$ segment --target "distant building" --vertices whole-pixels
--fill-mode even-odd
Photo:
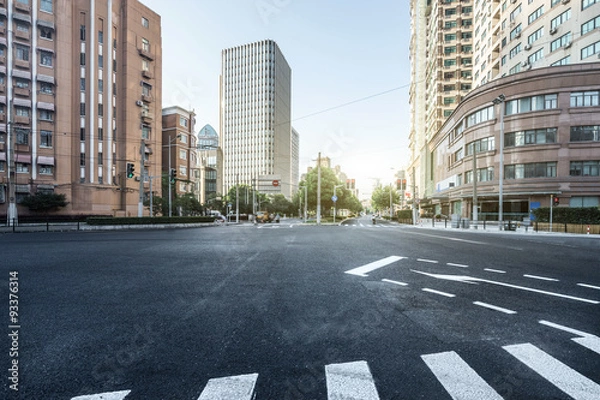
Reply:
[[[222,51],[220,130],[224,161],[223,194],[237,184],[245,184],[258,187],[261,192],[281,193],[290,199],[295,183],[293,179],[293,145],[291,121],[291,69],[277,44],[271,39],[239,46]]]
[[[193,194],[199,201],[200,195],[200,165],[198,155],[197,138],[194,133],[195,121],[195,113],[177,106],[165,108],[162,112],[162,143],[163,148],[162,159],[162,172],[163,176],[169,176],[172,169],[175,174],[175,181],[171,187],[171,192],[173,196],[181,196],[188,193]],[[168,197],[168,194],[163,193],[163,197]]]
[[[75,215],[137,215],[140,189],[140,174],[160,175],[162,146],[160,131],[162,55],[160,16],[136,0],[104,0],[43,1],[3,0],[0,21],[0,212],[10,218],[32,214],[18,203],[26,196],[40,192],[65,194],[69,205],[56,213]],[[126,166],[133,163],[136,179],[126,179]],[[149,190],[148,182],[142,182],[142,190]]]
[[[200,171],[201,181],[200,202],[204,204],[217,197],[222,195],[222,188],[223,154],[222,150],[219,146],[219,137],[217,133],[211,125],[205,125],[198,133],[198,150],[200,161]]]

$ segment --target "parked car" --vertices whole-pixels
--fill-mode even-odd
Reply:
[[[258,211],[255,218],[256,222],[264,223],[268,223],[272,222],[275,218],[275,216],[267,211]]]

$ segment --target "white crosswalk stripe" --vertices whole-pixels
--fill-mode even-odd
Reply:
[[[530,343],[502,346],[503,350],[514,356],[513,363],[522,362],[545,380],[549,389],[553,385],[575,400],[600,400],[600,385]],[[421,359],[441,384],[445,392],[454,400],[502,400],[502,396],[484,379],[457,353],[453,351],[421,355]],[[381,400],[367,360],[324,365],[327,400]],[[256,393],[256,385],[259,373],[209,379],[197,400],[262,400],[260,393]],[[70,400],[126,400],[131,390],[120,391],[74,397]],[[577,343],[597,353],[599,344],[596,336],[589,335],[572,339]],[[442,391],[442,388],[427,388],[427,392]],[[440,392],[435,398],[442,396]]]
[[[502,400],[502,397],[492,388],[456,353],[454,351],[420,356],[454,400]]]
[[[328,400],[352,400],[356,399],[367,400],[379,400],[379,396],[370,371],[367,362],[363,361],[352,362],[339,364],[330,364],[325,367],[327,388]]]
[[[249,374],[247,375],[242,375],[211,379],[208,382],[205,388],[198,399],[199,400],[249,400],[253,399],[255,386],[258,374]]]
[[[600,385],[594,382],[551,356],[530,343],[505,346],[503,348],[530,368],[550,382],[558,388],[576,400],[596,400],[600,399]]]

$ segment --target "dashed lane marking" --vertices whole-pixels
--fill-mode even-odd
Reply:
[[[386,282],[401,286],[408,286],[408,283],[401,282],[387,279],[382,279],[383,282]]]
[[[577,286],[579,286],[592,289],[599,290],[600,290],[600,287],[587,284],[583,283],[577,283]]]
[[[507,314],[515,314],[518,312],[504,308],[486,303],[477,301],[476,301],[472,304],[476,305],[493,310],[501,312]]]
[[[526,274],[524,274],[523,277],[539,280],[548,281],[558,282],[560,280],[553,278],[545,277],[541,276]]]
[[[455,297],[455,295],[450,293],[440,291],[428,288],[424,288],[421,290],[430,293],[436,294],[447,297],[451,298]]]
[[[436,260],[425,259],[422,259],[418,258],[417,261],[420,262],[428,263],[437,264],[440,262]]]
[[[464,264],[451,263],[447,263],[446,265],[455,267],[464,268],[469,268],[469,266]]]
[[[486,268],[485,267],[484,271],[495,273],[502,274],[506,274],[506,271],[502,270]]]

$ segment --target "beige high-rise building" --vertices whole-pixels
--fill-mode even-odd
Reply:
[[[7,214],[9,218],[34,214],[19,203],[25,196],[39,192],[65,193],[69,205],[56,213],[75,215],[137,215],[140,196],[140,172],[145,171],[149,176],[160,175],[161,169],[161,17],[136,0],[75,0],[66,2],[53,0],[2,0],[0,8],[0,214]],[[134,164],[134,178],[126,179],[127,163]],[[148,191],[148,181],[142,183],[142,191]]]

